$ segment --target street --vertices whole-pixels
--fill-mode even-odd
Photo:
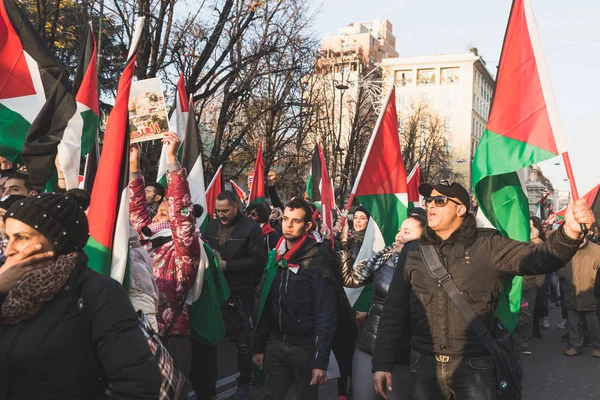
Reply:
[[[560,320],[560,309],[550,308],[551,329],[542,329],[543,338],[532,341],[531,349],[534,355],[524,357],[524,385],[523,400],[568,399],[598,399],[600,395],[600,359],[596,359],[591,356],[591,348],[585,347],[583,355],[572,357],[565,356],[564,352],[567,348],[567,342],[561,341],[559,337],[568,331],[555,328]],[[219,379],[221,383],[228,383],[220,388],[218,399],[227,399],[232,396],[235,391],[235,380],[231,378],[236,372],[236,351],[235,344],[229,341],[219,346]],[[337,400],[337,383],[334,379],[321,389],[320,400]],[[252,388],[250,400],[258,400],[262,398],[264,391],[260,388]],[[293,400],[295,396],[289,395],[286,400]]]

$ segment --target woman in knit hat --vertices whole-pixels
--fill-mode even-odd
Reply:
[[[113,398],[144,399],[158,399],[161,381],[160,371],[138,323],[137,318],[126,291],[118,282],[98,274],[87,267],[88,258],[83,251],[89,236],[87,217],[76,199],[66,194],[46,193],[22,199],[11,206],[4,215],[8,244],[5,250],[6,261],[0,270],[0,374],[0,398],[16,399],[104,399],[108,388]]]
[[[189,308],[185,301],[195,283],[200,259],[200,242],[196,226],[196,218],[188,184],[186,170],[179,165],[177,154],[181,142],[175,133],[167,132],[164,136],[163,143],[168,153],[167,190],[167,200],[159,205],[156,216],[151,219],[147,207],[144,180],[140,172],[140,150],[138,145],[132,145],[130,152],[130,219],[137,232],[149,239],[154,278],[158,287],[159,297],[157,319],[160,335],[167,338],[164,342],[176,366],[187,379],[191,369],[191,354]],[[181,397],[187,399],[188,389],[184,387]]]

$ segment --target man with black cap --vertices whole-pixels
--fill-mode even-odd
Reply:
[[[565,224],[541,244],[517,242],[501,236],[495,229],[477,229],[475,217],[469,213],[470,197],[466,189],[457,183],[443,183],[435,185],[425,183],[418,188],[424,198],[423,205],[427,209],[428,225],[420,240],[407,243],[399,257],[395,275],[392,280],[379,325],[373,360],[374,381],[377,392],[388,399],[388,391],[404,391],[408,388],[391,388],[394,350],[398,338],[408,329],[412,328],[410,364],[412,380],[410,389],[413,400],[431,400],[444,399],[467,400],[495,399],[496,383],[493,358],[448,295],[442,284],[430,272],[421,255],[421,245],[434,245],[448,273],[482,323],[493,333],[497,324],[494,315],[501,291],[503,278],[508,275],[534,275],[550,273],[559,269],[574,256],[583,238],[580,224],[594,224],[594,215],[583,198],[566,208]]]

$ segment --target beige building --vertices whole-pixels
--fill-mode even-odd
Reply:
[[[484,60],[478,54],[476,48],[467,53],[410,57],[389,58],[382,61],[383,67],[384,85],[388,86],[393,80],[396,90],[396,103],[400,121],[410,113],[415,104],[426,104],[433,115],[437,115],[443,123],[448,142],[448,150],[451,155],[451,163],[447,172],[443,178],[458,181],[471,189],[471,162],[478,144],[484,131],[489,114],[494,85],[494,80],[486,67]],[[385,87],[383,93],[388,93]]]
[[[339,29],[337,36],[323,37],[321,48],[315,56],[313,74],[303,79],[306,86],[303,96],[308,104],[312,104],[311,118],[315,119],[314,129],[309,135],[311,141],[319,137],[324,144],[330,170],[329,170],[337,185],[341,184],[341,175],[345,159],[351,146],[350,139],[357,114],[366,108],[363,104],[367,101],[376,101],[379,97],[381,74],[380,64],[384,58],[399,56],[395,49],[396,39],[392,32],[392,24],[383,18],[370,21],[353,23]],[[365,90],[359,101],[359,92],[361,88]],[[372,91],[378,92],[373,95]]]

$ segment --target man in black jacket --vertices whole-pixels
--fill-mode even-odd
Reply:
[[[333,275],[334,269],[330,252],[307,235],[312,226],[312,212],[307,202],[295,197],[285,208],[282,225],[284,240],[280,241],[265,270],[254,347],[254,363],[265,370],[265,399],[278,400],[285,398],[288,389],[295,381],[296,397],[304,400],[318,397],[318,386],[327,383],[326,371],[338,321],[338,309],[342,310],[336,286],[342,287]],[[352,335],[351,329],[347,334]]]
[[[251,322],[252,302],[256,284],[260,281],[267,258],[267,252],[263,242],[263,235],[260,227],[250,219],[244,217],[240,210],[234,193],[230,191],[223,191],[217,197],[215,207],[217,218],[209,223],[204,236],[210,246],[220,257],[220,264],[232,294],[230,301],[238,304],[242,313],[248,321],[248,329],[236,336],[236,340],[238,351],[238,366],[240,373],[235,400],[241,400],[247,398],[249,393],[249,386],[252,374],[251,331]]]
[[[410,363],[412,379],[411,391],[413,400],[433,400],[442,399],[471,400],[494,399],[496,390],[493,359],[438,281],[432,277],[420,254],[418,241],[406,243],[399,258],[396,272],[390,286],[380,322],[373,359],[374,382],[378,393],[387,399],[386,390],[406,390],[391,387],[391,375],[394,350],[398,337],[410,327],[412,331]],[[496,325],[494,313],[501,291],[502,279],[508,275],[532,275],[545,274],[560,269],[574,255],[582,241],[580,223],[589,224],[594,223],[594,216],[583,199],[568,207],[564,225],[542,244],[523,243],[504,238],[495,229],[477,229],[475,218],[468,212],[469,194],[461,185],[455,183],[438,185],[422,184],[419,189],[428,211],[428,227],[419,242],[423,244],[435,244],[448,271],[461,292],[486,327],[493,332]]]

